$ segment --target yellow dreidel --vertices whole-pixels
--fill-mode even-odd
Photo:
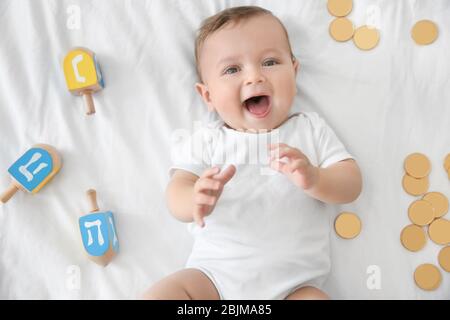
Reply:
[[[12,178],[12,182],[9,188],[4,193],[0,195],[0,202],[5,203],[19,190],[27,191],[34,194],[38,192],[44,185],[48,183],[55,174],[60,170],[62,163],[61,158],[54,147],[44,144],[35,145],[23,154],[8,170]]]
[[[70,92],[76,95],[82,95],[84,98],[87,111],[85,112],[90,115],[95,113],[95,108],[92,96],[92,93],[96,92],[104,88],[104,83],[99,65],[93,52],[86,48],[76,47],[69,52],[64,59],[63,67],[67,86]]]
[[[84,247],[90,259],[101,266],[106,266],[119,251],[119,242],[117,236],[114,218],[112,212],[99,212],[96,197],[96,190],[91,189],[87,191],[87,195],[91,209],[89,213],[79,218],[79,226]]]

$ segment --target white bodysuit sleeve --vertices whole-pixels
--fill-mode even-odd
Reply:
[[[343,144],[339,139],[334,132],[328,125],[320,116],[314,113],[308,115],[310,118],[313,127],[315,144],[318,158],[318,167],[325,168],[337,162],[348,159],[353,159],[354,157],[348,152]]]
[[[187,130],[180,130],[180,134],[173,137],[171,147],[171,166],[169,169],[169,176],[170,178],[176,169],[182,169],[201,177],[202,172],[210,166],[210,153],[211,151],[210,140],[208,140],[208,131],[206,128],[198,130],[191,135],[185,134]]]

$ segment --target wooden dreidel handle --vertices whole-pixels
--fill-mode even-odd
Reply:
[[[11,175],[12,181],[11,185],[8,188],[0,197],[0,202],[5,203],[19,190],[25,191],[33,194],[37,192],[52,179],[52,177],[58,173],[62,165],[61,158],[56,149],[49,145],[43,144],[37,144],[25,152],[8,170],[9,174]]]
[[[95,112],[95,107],[94,102],[92,96],[92,91],[86,91],[84,92],[83,93],[83,97],[85,102],[86,110],[86,114],[89,115],[94,114]]]
[[[19,189],[17,186],[12,183],[5,192],[3,192],[0,196],[0,201],[1,203],[5,203],[13,197],[14,195]]]
[[[82,95],[84,99],[86,107],[86,114],[90,115],[95,113],[95,108],[92,96],[92,94],[104,88],[104,83],[100,67],[93,52],[87,48],[77,47],[70,50],[64,59],[63,64],[63,68],[68,90],[75,95]]]
[[[106,266],[119,251],[119,244],[116,231],[114,218],[112,212],[99,212],[95,190],[91,189],[87,191],[87,195],[90,206],[90,213],[87,214],[79,218],[79,226],[84,247],[90,259],[101,266]]]
[[[95,212],[99,211],[99,208],[97,202],[97,195],[95,190],[94,189],[90,189],[86,192],[90,206],[90,212]]]

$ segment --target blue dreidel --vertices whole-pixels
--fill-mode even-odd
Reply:
[[[5,203],[19,190],[22,190],[33,194],[38,192],[43,186],[47,184],[56,173],[60,170],[62,163],[61,158],[54,147],[44,144],[37,144],[31,148],[16,161],[8,170],[8,171],[12,178],[12,182],[9,188],[4,193],[0,195],[0,202]]]
[[[106,266],[114,257],[119,251],[119,242],[117,236],[114,218],[112,212],[108,211],[104,212],[100,212],[97,204],[96,191],[92,189],[87,191],[87,195],[91,208],[91,212],[79,218],[79,227],[84,248],[90,259],[99,265]]]

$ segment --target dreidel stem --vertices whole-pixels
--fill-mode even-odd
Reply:
[[[96,192],[94,189],[90,189],[87,191],[87,195],[90,206],[90,212],[95,212],[99,211],[99,208],[97,203],[97,199]]]
[[[2,203],[6,203],[19,189],[13,184],[11,184],[5,192],[0,195],[0,202]]]
[[[83,93],[83,97],[85,102],[86,110],[86,114],[89,115],[96,113],[94,103],[92,96],[92,91],[84,91]]]

